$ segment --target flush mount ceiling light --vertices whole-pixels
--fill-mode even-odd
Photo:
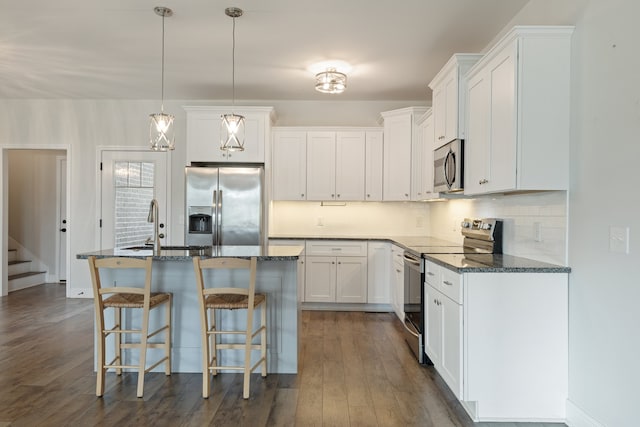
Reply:
[[[161,151],[174,150],[174,128],[173,126],[174,116],[169,114],[164,113],[163,107],[164,97],[164,45],[165,37],[164,24],[165,18],[174,15],[171,9],[164,7],[155,7],[153,12],[162,17],[162,46],[161,89],[161,113],[150,114],[150,148],[155,151]]]
[[[331,94],[341,94],[346,88],[346,82],[347,78],[346,74],[339,72],[334,68],[327,68],[327,70],[316,74],[316,82],[315,89],[320,92]]]
[[[227,151],[244,151],[245,117],[234,113],[235,106],[235,22],[236,18],[242,16],[243,12],[242,9],[235,7],[229,7],[225,9],[225,14],[233,19],[232,42],[232,110],[231,114],[225,114],[221,116],[221,134],[220,149]]]

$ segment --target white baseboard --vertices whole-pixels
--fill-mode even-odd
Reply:
[[[567,399],[566,404],[566,424],[570,427],[606,427],[594,419],[585,412],[574,403],[571,400]]]

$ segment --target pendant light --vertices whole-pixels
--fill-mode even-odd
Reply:
[[[245,117],[234,113],[235,105],[235,19],[243,14],[242,9],[235,7],[229,7],[225,9],[225,14],[233,19],[232,43],[232,110],[231,114],[225,114],[221,116],[221,134],[220,149],[227,151],[244,151],[245,123]]]
[[[171,9],[164,7],[155,7],[153,12],[162,17],[162,57],[161,80],[161,113],[150,114],[150,148],[155,151],[161,151],[174,150],[174,128],[173,123],[174,119],[173,115],[164,113],[163,107],[164,99],[164,67],[165,35],[165,29],[164,25],[165,17],[170,17],[174,14]]]

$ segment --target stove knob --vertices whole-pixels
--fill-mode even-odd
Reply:
[[[485,230],[490,230],[491,228],[491,224],[489,223],[484,223],[480,224],[480,229]]]
[[[471,224],[467,221],[463,221],[462,223],[461,221],[461,227],[464,228],[470,228]]]

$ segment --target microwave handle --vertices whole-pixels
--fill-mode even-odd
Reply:
[[[443,164],[445,180],[448,188],[451,189],[453,182],[450,178],[448,174],[449,166],[449,162],[450,160],[454,162],[455,162],[455,155],[454,154],[452,150],[450,149],[445,158],[445,160]],[[454,180],[455,178],[455,163],[454,164]]]

